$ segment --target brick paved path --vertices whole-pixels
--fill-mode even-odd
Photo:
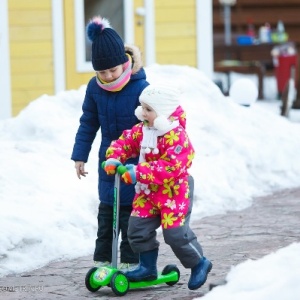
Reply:
[[[196,291],[190,291],[187,287],[190,271],[183,268],[177,259],[170,253],[170,249],[161,239],[160,254],[158,264],[160,271],[165,265],[176,263],[181,273],[180,281],[172,287],[165,285],[136,290],[131,290],[121,299],[128,300],[168,299],[177,300],[189,300],[201,296],[208,291],[209,285],[223,280],[232,266],[248,259],[257,259],[294,242],[300,242],[300,188],[278,192],[273,195],[256,199],[251,207],[241,211],[228,213],[224,215],[218,215],[197,220],[192,223],[192,228],[198,236],[207,257],[212,261],[214,266],[205,285]],[[42,268],[16,276],[11,276],[0,278],[0,299],[6,300],[23,299],[37,300],[42,299],[46,300],[63,299],[77,300],[90,299],[110,299],[117,298],[110,288],[104,287],[94,293],[89,292],[85,287],[84,278],[92,263],[92,256],[88,256],[69,261],[54,262]]]

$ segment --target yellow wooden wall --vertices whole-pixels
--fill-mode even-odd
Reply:
[[[14,116],[20,112],[29,102],[44,94],[54,94],[53,46],[52,41],[52,0],[8,0],[11,67],[12,111]],[[154,0],[155,10],[156,58],[158,64],[172,64],[196,66],[196,0]],[[81,73],[76,72],[75,24],[74,5],[74,0],[62,0],[64,5],[65,45],[66,90],[76,89],[85,83],[86,85],[95,72]],[[135,14],[135,43],[144,55],[144,19]],[[134,10],[138,7],[143,7],[145,0],[134,0]]]
[[[43,94],[53,94],[54,90],[53,65],[52,27],[51,6],[51,0],[8,0],[9,20],[9,28],[11,67],[12,112],[13,116],[17,114],[31,101],[37,98]]]
[[[187,65],[195,67],[197,63],[196,56],[196,0],[155,0],[155,23],[156,45],[156,60],[158,64],[168,64]]]

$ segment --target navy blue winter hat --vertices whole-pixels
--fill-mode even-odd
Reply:
[[[110,24],[108,20],[99,16],[92,19],[87,26],[87,35],[89,39],[92,43],[92,64],[95,71],[99,71],[109,69],[124,63],[128,61],[128,58],[125,52],[125,49],[123,41],[116,31],[110,27]]]

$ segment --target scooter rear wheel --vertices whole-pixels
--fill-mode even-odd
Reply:
[[[115,272],[117,273],[114,273],[111,279],[110,284],[112,291],[118,296],[123,296],[128,292],[129,288],[129,281],[127,277],[123,272],[119,271]]]
[[[179,281],[180,277],[180,272],[176,265],[169,265],[165,266],[161,273],[162,275],[166,275],[174,271],[175,272],[177,273],[178,277],[179,278],[175,281],[171,281],[165,283],[170,286],[176,285],[175,284]]]
[[[97,286],[93,285],[92,280],[91,282],[91,278],[95,272],[98,268],[96,267],[94,267],[90,269],[87,273],[85,279],[85,283],[86,287],[90,292],[94,292],[98,291],[101,287],[102,286]]]

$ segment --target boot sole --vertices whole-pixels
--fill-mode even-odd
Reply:
[[[206,274],[204,282],[201,283],[197,285],[192,287],[187,287],[191,290],[195,290],[199,288],[207,281],[207,277],[212,268],[212,267],[213,266],[211,262],[210,264]]]

